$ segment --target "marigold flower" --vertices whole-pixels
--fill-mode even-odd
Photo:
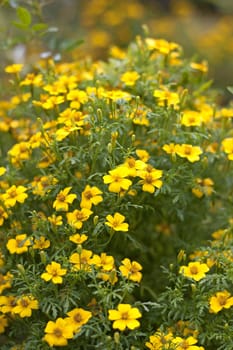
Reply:
[[[154,90],[153,95],[157,100],[159,106],[173,106],[176,110],[180,102],[180,99],[178,94],[174,92],[171,92],[167,90]]]
[[[119,268],[123,276],[135,282],[140,282],[142,278],[142,273],[140,272],[142,269],[142,267],[138,262],[134,261],[131,262],[130,259],[126,258],[123,261],[122,259],[122,264]]]
[[[138,183],[142,184],[142,190],[146,192],[153,193],[154,193],[156,187],[157,188],[161,188],[163,183],[160,179],[161,178],[163,173],[162,170],[154,169],[154,168],[149,171],[142,171],[138,172],[138,176],[143,179]]]
[[[81,105],[82,104],[86,103],[88,100],[88,96],[85,91],[80,90],[76,89],[71,91],[66,96],[68,101],[72,101],[70,103],[70,108],[79,109]]]
[[[6,289],[11,288],[11,282],[13,277],[11,273],[9,272],[8,271],[6,275],[0,274],[0,294],[2,294],[2,292]]]
[[[73,332],[77,332],[81,326],[82,326],[87,323],[92,316],[92,313],[81,308],[75,308],[67,313],[68,317],[65,319],[69,325],[71,325],[73,329]]]
[[[70,235],[69,240],[72,241],[74,243],[78,244],[82,244],[84,242],[88,239],[88,236],[84,234],[75,234],[71,236]]]
[[[189,159],[187,160],[191,162],[193,162],[191,163],[198,161],[200,158],[200,154],[202,154],[202,151],[200,147],[198,146],[193,146],[189,144],[180,144],[182,145],[177,144],[175,147],[175,150],[176,154],[183,158]]]
[[[57,226],[61,226],[63,223],[62,218],[63,217],[59,215],[57,216],[54,214],[52,214],[52,215],[48,217],[48,221],[52,224],[50,225]]]
[[[192,62],[190,63],[190,67],[195,70],[198,70],[204,73],[207,73],[208,71],[208,63],[207,61],[203,61],[200,63]]]
[[[135,85],[135,83],[139,78],[140,77],[138,73],[135,71],[128,71],[130,72],[126,72],[121,76],[120,80],[125,83],[126,86],[131,86]]]
[[[8,325],[8,320],[5,315],[0,315],[0,334],[4,333],[5,331],[5,329]]]
[[[91,258],[93,253],[91,250],[81,249],[83,250],[79,253],[75,253],[70,256],[69,260],[73,265],[74,263],[74,268],[77,270],[82,270],[87,271],[89,270],[91,265],[92,265],[92,260]]]
[[[189,337],[185,339],[180,337],[176,337],[172,340],[172,344],[176,345],[175,346],[175,349],[180,350],[200,350],[204,348],[195,345],[193,345],[197,343],[197,339],[191,336],[189,336]]]
[[[55,284],[60,284],[63,282],[63,278],[60,276],[64,276],[66,274],[67,270],[68,269],[62,269],[60,263],[52,262],[50,263],[52,264],[48,264],[45,269],[47,271],[43,273],[42,272],[41,278],[45,280],[46,281],[50,281],[50,280]]]
[[[24,203],[25,199],[29,196],[25,193],[27,190],[27,188],[23,186],[19,186],[17,187],[14,185],[13,184],[4,194],[3,193],[1,197],[4,203],[4,204],[7,208],[15,206],[17,202],[22,203]]]
[[[198,186],[199,187],[194,187],[192,190],[192,192],[196,197],[201,198],[205,195],[208,196],[209,196],[213,193],[213,189],[214,181],[213,183],[212,179],[208,178],[202,179],[198,178],[197,177],[196,182]]]
[[[89,186],[91,185],[86,185],[86,186],[83,192],[82,191],[80,207],[83,208],[91,209],[92,205],[97,205],[101,202],[103,201],[103,197],[101,196],[102,192],[100,189],[95,186],[91,187]]]
[[[31,85],[39,87],[40,86],[43,84],[42,78],[42,74],[40,74],[28,73],[24,79],[20,82],[20,86],[29,86]]]
[[[140,326],[140,321],[136,320],[142,316],[138,308],[132,308],[130,304],[119,304],[117,308],[117,310],[113,309],[108,311],[108,319],[112,321],[114,321],[113,324],[113,328],[116,329],[120,329],[118,330],[123,331],[127,328],[131,329],[132,330]]]
[[[105,224],[110,227],[115,231],[122,231],[127,232],[129,224],[124,222],[125,218],[125,216],[121,215],[121,214],[117,212],[113,215],[115,216],[109,215],[107,215]]]
[[[0,167],[0,176],[1,176],[6,173],[6,168],[4,167]]]
[[[50,241],[45,238],[47,237],[42,236],[38,239],[35,239],[34,242],[33,249],[37,249],[41,250],[46,249],[50,247]]]
[[[72,325],[69,324],[66,319],[58,318],[55,322],[51,321],[48,322],[46,326],[45,331],[46,334],[43,339],[52,347],[55,346],[66,346],[68,343],[67,339],[72,339],[73,337],[73,329]]]
[[[95,254],[92,259],[92,262],[95,266],[100,267],[105,271],[109,271],[113,269],[114,267],[114,260],[113,256],[109,256],[105,253],[101,253],[101,255],[100,256]]]
[[[109,175],[104,175],[103,178],[105,184],[109,184],[108,190],[111,192],[118,193],[120,193],[122,191],[127,191],[131,185],[132,183],[133,182],[125,177],[129,176],[129,171],[126,167],[120,166],[110,171],[109,170]]]
[[[28,251],[28,246],[32,245],[30,240],[26,234],[17,235],[15,238],[9,239],[6,245],[7,248],[11,254],[17,253],[15,254],[21,254]]]
[[[183,114],[181,120],[181,124],[188,127],[193,126],[200,126],[202,122],[202,118],[201,113],[196,111],[190,110],[186,110],[182,112],[184,113]]]
[[[69,225],[77,229],[81,229],[83,225],[83,222],[87,221],[92,213],[93,213],[92,211],[86,208],[83,208],[80,210],[77,209],[72,212],[68,213],[67,214],[67,220]]]
[[[7,213],[1,205],[0,208],[0,226],[2,226],[6,218],[7,219],[8,218],[8,214]]]
[[[53,203],[53,208],[55,208],[58,212],[59,210],[64,211],[68,211],[69,207],[69,204],[72,204],[75,198],[76,200],[77,196],[76,194],[69,194],[69,190],[70,191],[72,187],[66,187],[65,189],[60,191],[57,196],[55,201]]]
[[[210,313],[217,313],[223,309],[223,308],[227,309],[233,306],[233,298],[229,292],[225,290],[224,291],[218,292],[213,296],[211,297],[209,301],[210,305],[210,310],[209,308]]]
[[[181,266],[180,269],[180,273],[182,274],[186,277],[194,279],[196,281],[198,281],[205,277],[207,272],[209,271],[209,267],[205,263],[201,263],[198,261],[196,262],[191,262],[187,265],[189,266]]]
[[[149,337],[149,342],[147,342],[145,343],[146,347],[152,350],[162,350],[169,349],[173,338],[173,334],[170,332],[167,334],[164,333],[160,331],[157,331],[157,332]]]
[[[23,64],[12,64],[5,67],[5,72],[8,73],[17,73],[21,72],[23,68]]]
[[[229,160],[233,160],[233,138],[227,138],[222,141],[223,152],[224,151],[226,153]]]
[[[33,308],[34,309],[38,309],[39,308],[39,304],[37,300],[34,298],[30,296],[22,296],[16,301],[16,305],[12,310],[13,313],[18,314],[22,318],[27,317],[31,317]]]
[[[0,311],[5,314],[6,313],[11,313],[16,305],[16,297],[14,296],[0,296]]]

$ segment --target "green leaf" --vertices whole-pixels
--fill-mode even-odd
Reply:
[[[233,93],[233,86],[228,86],[227,89],[232,95]]]
[[[17,14],[18,18],[20,21],[25,27],[29,27],[29,26],[31,23],[31,15],[30,13],[26,8],[22,7],[18,7],[16,11],[17,11]]]
[[[48,27],[49,26],[45,23],[37,23],[33,25],[32,28],[34,31],[42,31],[47,29]]]
[[[85,40],[79,39],[70,39],[63,41],[60,46],[60,49],[63,51],[70,51],[81,45],[84,41]]]

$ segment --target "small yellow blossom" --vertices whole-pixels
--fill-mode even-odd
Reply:
[[[138,80],[140,76],[139,75],[136,71],[129,71],[127,72],[126,72],[121,76],[120,80],[127,86],[131,86],[135,85],[136,81]]]
[[[86,185],[86,186],[83,192],[82,191],[80,207],[83,208],[91,209],[92,205],[97,205],[101,202],[103,201],[103,197],[101,196],[102,192],[100,189],[95,186],[91,187],[88,185]]]
[[[72,241],[74,243],[78,244],[82,244],[84,242],[88,239],[88,236],[84,234],[75,234],[71,236],[70,235],[69,240]]]
[[[1,205],[0,207],[0,225],[1,227],[4,223],[5,219],[9,218],[8,217],[8,214]]]
[[[95,254],[92,259],[92,263],[97,267],[98,267],[102,268],[105,272],[107,271],[111,271],[114,267],[114,260],[113,256],[108,255],[105,253],[101,253],[101,255],[100,256]]]
[[[192,336],[189,336],[189,337],[185,339],[180,337],[176,337],[172,340],[172,344],[174,344],[176,350],[200,350],[204,348],[194,345],[197,343],[197,339]]]
[[[120,329],[118,330],[123,331],[127,328],[131,330],[132,330],[139,327],[140,323],[137,319],[141,317],[142,316],[138,308],[134,308],[129,304],[119,304],[116,311],[114,308],[108,311],[109,315],[108,316],[109,320],[114,321],[113,324],[113,328],[116,329]]]
[[[205,277],[207,272],[209,271],[209,267],[205,263],[201,263],[197,261],[198,262],[191,262],[187,265],[189,266],[181,266],[179,272],[184,275],[184,276],[195,280],[196,281],[198,281]]]
[[[14,185],[7,189],[6,193],[2,194],[2,196],[1,197],[4,203],[4,204],[7,208],[15,206],[17,202],[20,203],[24,203],[25,199],[29,196],[25,193],[27,190],[27,188],[23,186],[19,186],[17,187]]]
[[[104,175],[103,178],[105,184],[109,184],[108,190],[111,192],[118,193],[120,193],[123,189],[123,191],[127,191],[131,185],[132,183],[132,181],[128,179],[125,178],[129,176],[129,171],[126,167],[120,166],[110,171],[109,170],[109,175]]]
[[[13,65],[9,65],[5,67],[5,72],[8,73],[17,73],[21,72],[23,68],[23,64],[11,64]]]
[[[16,305],[16,298],[15,296],[11,296],[7,295],[9,296],[0,296],[0,311],[5,314],[6,313],[12,313],[13,311],[13,309]]]
[[[48,240],[43,236],[42,236],[38,239],[36,239],[34,240],[33,249],[37,249],[41,250],[46,249],[50,247],[50,241]]]
[[[105,224],[111,228],[115,231],[122,231],[127,232],[129,224],[124,222],[125,218],[125,216],[121,215],[121,214],[117,212],[113,215],[115,216],[109,215],[107,215]]]
[[[91,258],[93,253],[91,250],[81,249],[83,250],[79,253],[74,253],[70,256],[69,260],[73,265],[74,263],[74,267],[76,270],[80,270],[89,271],[92,264],[92,260]]]
[[[77,196],[76,194],[69,194],[69,190],[70,191],[72,187],[66,187],[65,189],[60,191],[57,196],[55,201],[53,203],[53,208],[54,208],[58,211],[68,211],[69,207],[69,204],[72,204],[75,198],[76,200]]]
[[[92,213],[93,213],[92,211],[86,208],[82,208],[81,210],[76,209],[72,212],[67,213],[67,221],[69,225],[77,229],[81,229],[83,225],[83,222],[87,221]]]
[[[52,226],[61,226],[63,224],[62,217],[61,215],[55,216],[57,215],[53,214],[52,215],[48,217],[48,221],[50,222]]]
[[[223,309],[227,309],[233,306],[233,297],[228,291],[224,290],[225,291],[218,292],[213,296],[209,299],[210,307],[209,311],[212,313],[217,313]]]
[[[63,282],[63,278],[62,277],[60,277],[65,275],[67,271],[66,269],[62,269],[60,264],[53,261],[51,264],[48,264],[45,269],[46,269],[46,272],[42,273],[41,278],[45,280],[46,281],[50,281],[50,280],[55,284],[60,284]]]
[[[70,103],[70,108],[79,109],[81,105],[82,104],[86,103],[88,100],[88,96],[85,91],[79,90],[80,89],[76,89],[71,91],[66,96],[68,101],[72,101]]]
[[[138,175],[142,180],[139,181],[140,184],[142,184],[142,190],[145,192],[153,193],[155,192],[155,188],[161,188],[163,183],[161,179],[163,173],[162,170],[160,170],[153,168],[148,170],[148,166],[147,169],[142,171],[140,171],[139,170]]]
[[[0,315],[0,334],[4,333],[5,331],[5,329],[8,325],[8,317],[7,319],[5,315]]]
[[[229,160],[233,160],[233,137],[231,138],[227,138],[222,141],[223,152],[224,151],[226,153]]]
[[[159,106],[172,106],[176,109],[177,109],[180,102],[180,100],[179,95],[175,92],[171,92],[167,90],[154,90],[153,95],[157,100]]]
[[[68,343],[67,339],[72,339],[73,337],[73,327],[68,323],[66,319],[58,318],[55,322],[51,321],[48,322],[46,326],[45,331],[46,334],[43,339],[48,343],[50,347],[57,346],[66,346]]]
[[[27,317],[31,317],[32,313],[32,310],[37,309],[39,309],[39,305],[38,301],[34,298],[30,296],[22,296],[16,301],[16,305],[12,310],[13,313],[18,314],[22,318]]]
[[[192,188],[192,192],[196,197],[201,198],[204,196],[204,195],[209,196],[213,193],[213,187],[214,183],[212,179],[208,178],[205,178],[203,179],[198,178],[196,179],[197,187]]]
[[[175,151],[177,155],[183,158],[185,158],[190,162],[195,162],[199,160],[202,153],[202,151],[200,147],[198,146],[193,146],[189,144],[180,144],[182,145],[177,144],[175,147]]]
[[[146,347],[150,349],[151,350],[162,350],[169,349],[173,338],[173,334],[170,332],[166,334],[158,330],[158,331],[149,337],[149,342],[147,342],[145,343]]]
[[[13,277],[11,273],[9,272],[8,271],[6,275],[0,274],[0,296],[4,290],[10,288],[11,288],[11,282]]]
[[[87,323],[92,316],[91,312],[85,310],[81,308],[75,308],[67,313],[68,317],[65,319],[70,326],[72,326],[73,330],[73,332],[77,332],[83,325]]]
[[[21,234],[19,235],[18,235],[14,238],[8,240],[7,244],[7,248],[11,254],[21,254],[28,251],[28,247],[31,245],[31,241],[30,240],[27,236],[26,234]]]
[[[122,264],[119,268],[123,276],[135,282],[140,282],[142,278],[142,273],[140,272],[142,269],[142,267],[138,262],[134,261],[131,262],[130,259],[126,258],[123,261],[122,259]]]
[[[195,70],[202,71],[200,72],[207,73],[208,71],[208,63],[207,61],[203,61],[200,63],[192,62],[190,63],[190,67]]]
[[[182,115],[181,122],[181,124],[188,127],[195,126],[200,126],[202,123],[202,117],[201,113],[196,111],[190,110],[185,110]]]

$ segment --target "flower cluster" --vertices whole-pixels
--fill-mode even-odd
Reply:
[[[9,91],[9,99],[0,101],[1,162],[0,167],[0,330],[4,335],[5,349],[14,349],[15,345],[29,350],[49,347],[122,349],[139,348],[161,349],[161,343],[177,349],[202,349],[215,340],[220,345],[229,340],[216,334],[211,338],[201,336],[201,331],[211,323],[205,321],[220,316],[215,329],[222,329],[223,313],[229,321],[232,303],[230,282],[231,240],[221,237],[213,241],[208,249],[199,250],[201,243],[210,239],[212,233],[226,227],[232,214],[232,106],[219,106],[198,63],[184,58],[180,45],[161,39],[137,37],[121,57],[111,56],[107,62],[85,60],[81,61],[55,62],[50,58],[41,59],[32,70],[22,65],[9,65],[4,69],[16,88]],[[169,263],[171,268],[168,272],[171,285],[168,289],[160,267]],[[188,324],[183,334],[177,325],[182,320]],[[186,257],[191,245],[196,249],[187,262]],[[226,239],[228,249],[222,248],[221,239]],[[159,331],[152,335],[147,334],[152,328]]]

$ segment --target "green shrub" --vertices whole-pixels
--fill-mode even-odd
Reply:
[[[232,209],[233,161],[232,107],[219,105],[216,92],[210,88],[211,82],[206,80],[207,64],[183,58],[182,49],[178,44],[156,39],[137,37],[125,52],[117,52],[106,62],[87,60],[55,63],[50,57],[37,62],[32,68],[18,64],[9,65],[4,69],[11,79],[11,95],[0,102],[1,158],[1,192],[0,223],[1,227],[0,324],[2,349],[46,349],[63,346],[67,349],[226,349],[232,349]]]

